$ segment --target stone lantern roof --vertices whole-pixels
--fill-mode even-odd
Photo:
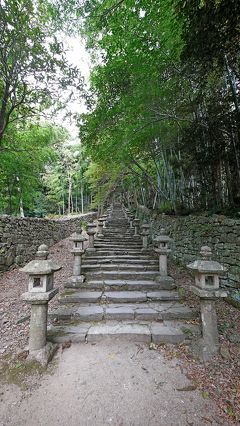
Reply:
[[[223,275],[226,270],[223,265],[216,261],[211,260],[212,253],[211,248],[207,246],[203,246],[201,249],[200,254],[202,255],[203,259],[199,260],[195,260],[195,261],[187,265],[187,266],[190,270],[195,271],[201,274],[214,274]]]
[[[160,230],[160,234],[152,240],[157,243],[167,243],[173,240],[167,235],[167,233],[164,228],[161,228]]]
[[[75,233],[71,235],[69,239],[72,241],[79,242],[83,242],[87,240],[87,238],[80,234]]]
[[[44,244],[43,244],[39,246],[39,247],[34,260],[30,261],[27,265],[20,269],[20,271],[27,273],[30,275],[47,275],[52,273],[61,269],[62,267],[58,265],[52,260],[48,260],[47,258],[49,254],[48,246]]]

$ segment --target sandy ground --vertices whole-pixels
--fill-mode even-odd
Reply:
[[[218,416],[216,406],[209,400],[204,399],[200,392],[194,389],[191,383],[181,371],[177,361],[167,360],[157,351],[151,350],[145,345],[119,341],[110,341],[106,340],[95,344],[85,344],[73,345],[69,348],[59,352],[57,363],[52,374],[43,376],[37,386],[33,389],[24,391],[12,385],[4,385],[1,390],[0,413],[0,426],[102,426],[106,425],[123,426],[214,425],[227,424]]]

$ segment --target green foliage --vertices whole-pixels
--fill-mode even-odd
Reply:
[[[42,184],[41,183],[41,176],[45,169],[46,165],[51,163],[54,159],[56,155],[54,151],[57,144],[57,131],[48,125],[42,126],[35,124],[31,124],[19,130],[12,126],[9,126],[5,135],[5,150],[1,153],[0,172],[0,210],[2,213],[15,214],[19,212],[20,202],[30,211],[34,210],[35,201],[41,197]]]
[[[53,110],[62,106],[64,97],[66,102],[70,99],[74,90],[82,88],[82,80],[76,67],[72,67],[67,61],[62,42],[56,30],[49,8],[49,2],[26,0],[7,0],[0,3],[0,45],[1,49],[0,60],[0,147],[4,150],[4,133],[11,122],[18,120],[22,121],[28,117],[37,116],[47,109]]]
[[[91,86],[88,97],[89,112],[81,117],[80,134],[87,153],[94,160],[97,177],[95,184],[95,204],[102,203],[111,194],[110,187],[116,193],[123,192],[126,203],[142,204],[150,208],[162,208],[172,212],[216,209],[220,210],[228,206],[239,206],[240,165],[239,52],[239,2],[234,1],[164,0],[160,2],[127,0],[123,2],[89,0],[80,8],[84,23],[83,30],[95,64],[91,74]],[[109,169],[112,173],[105,172],[105,163]]]

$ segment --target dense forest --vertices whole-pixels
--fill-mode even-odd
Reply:
[[[0,3],[1,56],[0,61],[0,213],[38,215],[82,212],[90,203],[94,207],[104,204],[116,192],[127,202],[168,213],[209,212],[237,215],[240,207],[240,3],[236,0],[122,0],[54,1],[8,0]],[[63,41],[66,33],[84,43],[91,57],[91,69],[89,81],[84,81],[79,68],[68,63]],[[57,112],[63,109],[68,117],[68,104],[73,98],[85,100],[86,112],[73,115],[79,129],[79,140],[73,142],[69,131],[54,121]]]

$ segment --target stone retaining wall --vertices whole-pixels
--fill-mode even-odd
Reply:
[[[213,251],[213,258],[225,265],[228,269],[227,278],[221,281],[226,285],[236,288],[240,288],[240,220],[226,218],[222,216],[205,217],[203,216],[191,216],[177,217],[164,215],[160,215],[152,221],[153,227],[153,233],[156,235],[161,227],[167,228],[173,240],[172,247],[173,251],[172,254],[173,258],[185,265],[191,261],[199,258],[199,252],[202,245],[209,245]]]
[[[71,218],[55,219],[24,218],[20,218],[8,216],[0,216],[0,272],[6,271],[15,266],[23,265],[28,261],[32,259],[38,246],[44,243],[50,246],[62,239],[66,238],[74,232],[78,230],[82,221],[91,221],[96,217],[96,213],[92,212],[83,215],[75,216]]]

